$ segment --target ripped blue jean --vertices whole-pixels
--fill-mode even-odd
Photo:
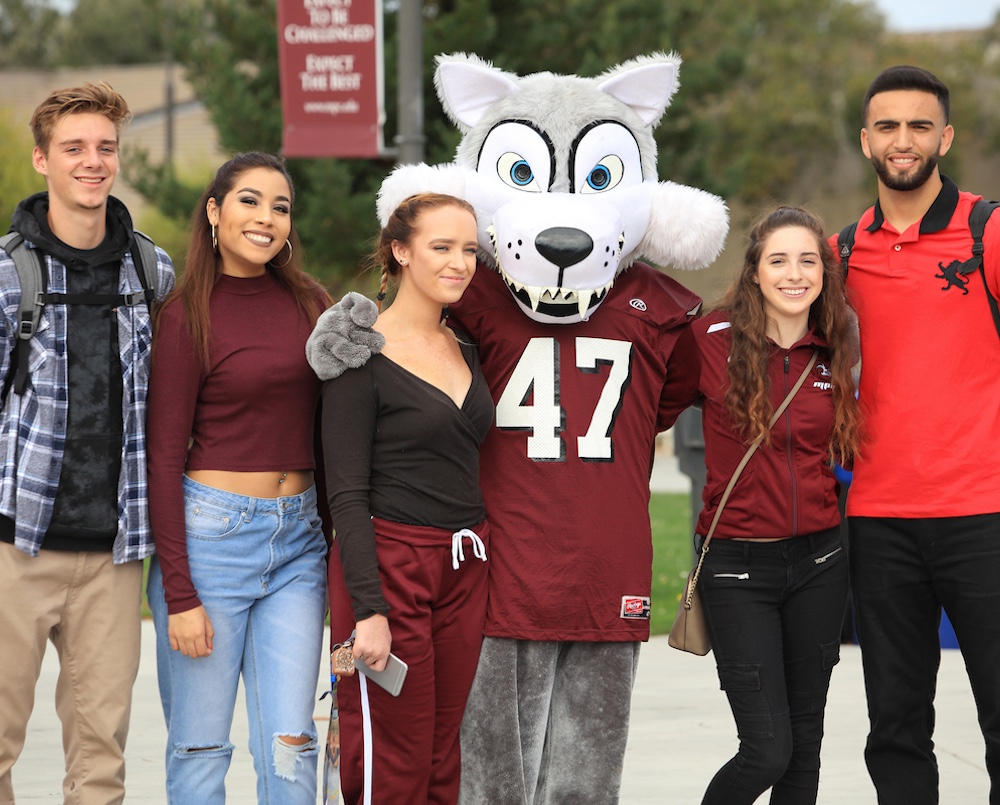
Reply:
[[[315,488],[296,496],[269,499],[240,496],[184,479],[188,555],[192,580],[215,630],[213,653],[205,658],[190,658],[170,649],[168,619],[159,564],[154,558],[149,574],[148,595],[157,635],[157,663],[160,693],[168,731],[166,755],[167,798],[170,805],[225,805],[225,780],[233,750],[230,735],[239,678],[243,677],[259,805],[316,805],[318,744],[313,716],[325,618],[326,546],[317,512]],[[309,738],[305,745],[293,745],[282,737]]]
[[[770,805],[814,805],[817,795],[824,713],[832,668],[839,660],[840,631],[847,600],[848,565],[839,530],[835,529],[776,542],[756,543],[747,541],[713,540],[702,570],[699,583],[722,688],[727,694],[739,734],[739,752],[716,773],[703,798],[702,805],[752,805],[765,790],[771,787]]]

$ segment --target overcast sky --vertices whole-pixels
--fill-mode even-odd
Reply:
[[[1000,8],[1000,0],[875,0],[875,4],[886,17],[890,30],[901,31],[932,31],[983,28],[991,24]]]

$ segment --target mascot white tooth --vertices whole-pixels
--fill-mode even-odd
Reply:
[[[481,481],[492,529],[489,600],[484,646],[462,728],[462,804],[618,803],[634,676],[641,642],[648,639],[652,551],[648,513],[649,477],[656,434],[672,425],[697,378],[686,327],[700,307],[700,298],[638,259],[684,268],[701,268],[718,257],[729,226],[724,201],[701,190],[657,179],[654,129],[677,87],[680,58],[662,53],[633,59],[593,79],[544,73],[521,77],[500,71],[473,55],[439,56],[435,82],[443,107],[464,134],[453,165],[400,167],[385,180],[379,198],[380,220],[413,192],[446,192],[470,200],[477,212],[482,265],[461,302],[450,309],[452,324],[476,339],[484,372],[496,401],[496,422],[481,451]],[[319,327],[309,356],[320,377],[333,375],[375,347],[331,351]],[[355,309],[339,333],[364,328]]]

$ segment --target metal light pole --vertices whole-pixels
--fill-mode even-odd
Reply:
[[[163,30],[165,49],[165,155],[164,160],[165,164],[172,167],[174,159],[175,142],[174,133],[175,90],[174,83],[174,63],[172,42],[173,32],[173,0],[168,0],[164,7],[165,13],[163,25]]]
[[[424,130],[422,74],[422,16],[423,0],[400,0],[398,14],[397,47],[398,62],[397,69],[398,87],[397,91],[398,131],[395,141],[398,147],[397,164],[410,164],[423,162],[425,141]]]

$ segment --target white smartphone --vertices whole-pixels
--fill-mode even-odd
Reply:
[[[384,671],[374,671],[363,661],[356,662],[356,669],[370,680],[381,686],[391,695],[395,697],[399,695],[408,670],[408,665],[390,652]]]

